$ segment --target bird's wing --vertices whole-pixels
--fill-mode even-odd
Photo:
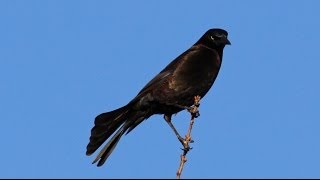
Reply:
[[[174,72],[168,71],[164,71],[162,72],[161,72],[157,75],[150,81],[146,84],[138,94],[139,95],[143,93],[149,89],[151,87],[157,86],[158,83],[159,85],[165,82],[173,73]]]
[[[174,74],[177,67],[179,66],[180,62],[185,60],[185,57],[187,57],[194,53],[194,52],[198,50],[198,47],[196,46],[192,46],[191,48],[186,51],[176,58],[170,63],[157,75],[150,81],[144,86],[138,94],[132,101],[138,100],[139,99],[150,92],[169,82]]]
[[[137,97],[142,95],[143,94],[144,94],[150,90],[150,88],[155,88],[160,85],[166,82],[173,74],[176,66],[177,66],[180,59],[179,57],[178,57],[169,64],[158,74],[143,87],[138,94]]]

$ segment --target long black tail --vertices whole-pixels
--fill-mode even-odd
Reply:
[[[125,122],[129,113],[130,109],[128,105],[121,108],[105,113],[103,113],[99,115],[95,118],[95,125],[92,129],[91,132],[90,141],[88,145],[87,144],[87,149],[86,154],[89,155],[93,154],[116,130]]]
[[[95,126],[92,128],[91,133],[90,141],[87,146],[87,150],[86,154],[89,155],[93,154],[115,131],[117,131],[96,157],[96,159],[92,162],[94,163],[98,162],[97,166],[102,166],[105,162],[116,146],[123,134],[128,130],[130,131],[139,124],[146,118],[145,113],[138,111],[133,112],[131,109],[131,105],[129,104],[125,106],[110,112],[99,114],[95,119]]]
[[[100,152],[92,163],[93,164],[99,161],[97,165],[98,166],[102,166],[113,151],[116,146],[121,138],[125,131],[124,127],[121,127],[112,138],[104,147]]]

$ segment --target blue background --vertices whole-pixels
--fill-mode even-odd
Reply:
[[[84,155],[95,116],[103,112],[112,110],[126,104],[138,93],[143,86],[172,60],[191,46],[208,29],[218,27],[227,29],[232,46],[225,47],[222,69],[211,91],[203,98],[200,108],[201,116],[196,120],[192,134],[194,140],[193,149],[189,154],[182,177],[189,178],[301,178],[320,177],[320,122],[319,69],[320,65],[319,44],[320,20],[319,1],[193,1],[149,1],[145,0],[129,1],[41,1],[0,1],[0,117],[1,121],[0,132],[1,151],[0,156],[0,178],[174,178],[178,166],[181,146],[172,132],[159,114],[144,122],[131,133],[123,137],[106,164],[101,169],[91,164],[96,154],[89,157]],[[186,133],[189,121],[189,113],[181,112],[174,119],[174,123],[182,134]]]

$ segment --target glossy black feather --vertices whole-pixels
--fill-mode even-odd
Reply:
[[[228,34],[224,29],[210,29],[189,49],[179,56],[168,65],[143,88],[134,99],[129,102],[126,106],[110,112],[100,114],[95,120],[95,125],[91,131],[91,135],[86,154],[90,155],[96,151],[101,145],[115,133],[109,141],[100,152],[93,163],[98,162],[98,166],[102,166],[115,148],[123,134],[131,132],[137,126],[146,119],[155,114],[163,114],[170,116],[182,110],[181,106],[192,106],[194,96],[199,95],[203,98],[214,83],[220,69],[225,45],[230,44],[227,38]]]

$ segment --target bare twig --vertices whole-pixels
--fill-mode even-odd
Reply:
[[[199,96],[195,96],[194,99],[194,105],[189,108],[188,111],[190,112],[191,116],[190,124],[188,130],[187,135],[186,133],[185,138],[183,142],[183,152],[180,157],[180,164],[178,170],[176,174],[178,176],[175,178],[180,179],[181,174],[183,170],[184,165],[187,160],[186,156],[188,152],[192,149],[189,145],[189,143],[192,143],[193,141],[191,137],[191,133],[195,118],[196,118],[199,116],[200,116],[198,109],[198,108],[200,105],[200,101],[201,97]]]

